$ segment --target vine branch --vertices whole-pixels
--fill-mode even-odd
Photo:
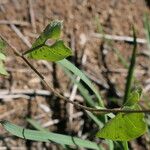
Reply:
[[[145,110],[130,110],[117,108],[115,109],[105,109],[107,108],[102,109],[98,109],[90,107],[85,106],[78,103],[70,100],[64,96],[62,95],[52,87],[52,85],[47,83],[43,75],[29,62],[27,58],[14,47],[4,36],[0,35],[1,39],[5,41],[12,50],[16,56],[17,56],[24,60],[24,61],[34,72],[41,80],[47,89],[51,92],[51,91],[57,96],[61,99],[67,102],[68,103],[70,103],[74,105],[74,106],[79,108],[85,111],[89,111],[96,114],[100,114],[113,113],[150,113],[150,110],[149,109]]]

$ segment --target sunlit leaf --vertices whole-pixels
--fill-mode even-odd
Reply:
[[[56,20],[53,21],[49,24],[48,24],[44,30],[33,44],[32,47],[32,48],[45,44],[45,42],[49,39],[59,39],[61,32],[62,25],[62,21]]]
[[[147,128],[144,118],[144,114],[142,113],[119,113],[116,117],[108,121],[104,127],[97,133],[97,137],[114,140],[115,141],[129,141],[134,139],[142,135],[146,132]],[[140,110],[140,108],[136,103],[131,109],[129,106],[128,109],[137,110]],[[127,108],[123,108],[126,109],[127,109]]]
[[[63,41],[61,40],[56,41],[53,45],[49,46],[48,45],[44,45],[40,47],[38,47],[34,50],[28,53],[28,57],[31,58],[38,60],[42,59],[43,60],[52,61],[56,61],[61,60],[71,55],[72,53],[71,54],[71,49],[65,45]]]

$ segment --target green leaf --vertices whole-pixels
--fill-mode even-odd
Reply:
[[[109,139],[116,141],[129,141],[134,139],[137,138],[142,135],[146,132],[147,128],[144,118],[144,114],[142,113],[119,113],[116,117],[108,121],[104,127],[97,133],[97,137]],[[140,108],[136,103],[133,107],[132,105],[132,109],[136,110],[140,110]],[[128,107],[128,109],[131,109],[131,107]]]
[[[4,66],[3,61],[4,59],[5,61],[6,57],[3,53],[0,52],[0,75],[8,75],[8,74]]]
[[[7,71],[6,71],[2,61],[0,61],[0,74],[3,75],[8,75]]]
[[[72,53],[71,54],[71,49],[65,45],[63,41],[61,40],[56,41],[53,45],[50,46],[46,45],[45,45],[37,47],[33,50],[29,50],[28,53],[28,57],[31,58],[38,60],[43,59],[43,60],[52,61],[57,61],[65,58],[71,55]]]
[[[8,75],[8,74],[3,64],[3,60],[7,59],[5,58],[7,57],[3,54],[4,52],[3,51],[6,46],[5,42],[0,38],[0,75]]]
[[[33,44],[32,47],[32,48],[37,47],[41,45],[44,45],[47,40],[50,39],[59,39],[61,32],[62,25],[62,21],[56,20],[52,21],[49,25],[48,24],[44,30]]]
[[[61,144],[75,146],[83,147],[91,149],[99,150],[99,148],[96,143],[86,140],[82,140],[82,139],[65,135],[58,134],[56,133],[40,131],[32,130],[23,128],[19,126],[13,124],[7,121],[2,121],[0,122],[4,127],[5,129],[14,135],[16,135],[18,137],[25,139],[33,140],[35,141],[48,142],[52,141]]]
[[[0,62],[0,74],[3,75],[8,75],[7,71],[6,71],[2,62],[1,60]]]
[[[141,92],[142,91],[139,91],[138,89],[130,93],[129,97],[124,105],[125,106],[131,106],[135,104],[140,100]]]
[[[3,51],[6,46],[5,42],[0,38],[0,54],[2,52],[3,54]]]
[[[99,103],[101,107],[105,107],[104,106],[103,102],[98,92],[94,86],[91,82],[82,71],[81,71],[75,66],[70,62],[68,60],[64,59],[62,60],[57,62],[58,64],[66,68],[75,74],[75,75],[80,77],[81,79],[82,80],[83,80],[88,87],[92,90],[98,99]]]
[[[2,53],[0,53],[0,60],[5,60],[6,58],[6,56]]]

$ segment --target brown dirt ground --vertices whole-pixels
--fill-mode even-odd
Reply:
[[[122,63],[120,63],[117,56],[107,42],[103,44],[106,49],[106,61],[109,71],[110,72],[106,75],[113,84],[117,92],[112,92],[112,89],[102,88],[103,84],[104,85],[108,86],[108,82],[104,75],[108,70],[104,66],[100,46],[102,46],[102,40],[92,36],[90,33],[97,32],[96,21],[96,15],[103,28],[105,33],[110,34],[132,36],[132,25],[134,25],[137,31],[137,37],[141,38],[145,38],[145,34],[143,24],[143,17],[146,12],[149,13],[148,0],[119,0],[121,1],[113,0],[60,0],[31,0],[32,4],[33,18],[29,8],[29,0],[2,0],[0,3],[0,20],[15,20],[28,22],[28,26],[17,25],[17,27],[28,41],[32,43],[38,35],[51,20],[60,19],[64,21],[64,25],[62,37],[73,50],[74,55],[71,59],[76,65],[81,66],[81,59],[83,52],[86,56],[86,63],[82,65],[83,70],[89,75],[96,78],[96,82],[100,81],[102,85],[96,84],[98,89],[105,100],[105,104],[109,107],[115,107],[121,104],[120,102],[112,103],[110,101],[110,97],[116,97],[120,94],[123,95],[126,74],[126,70]],[[29,99],[23,98],[14,99],[10,98],[6,99],[1,99],[0,104],[0,119],[5,119],[22,126],[29,127],[26,118],[31,117],[44,124],[55,119],[59,120],[59,123],[48,126],[48,130],[72,135],[80,136],[79,130],[82,132],[81,136],[87,136],[88,139],[95,140],[89,136],[88,130],[92,128],[96,131],[98,130],[94,124],[90,122],[86,115],[79,116],[73,120],[73,127],[69,128],[67,109],[68,109],[68,105],[60,101],[54,96],[45,97],[32,95]],[[5,63],[10,75],[9,77],[0,77],[0,91],[6,89],[13,90],[22,89],[20,90],[35,89],[45,89],[44,87],[38,78],[24,63],[20,58],[16,58],[11,52],[11,49],[8,48],[8,57]],[[70,93],[73,86],[70,81],[65,75],[60,68],[52,63],[46,63],[42,61],[31,61],[37,69],[44,74],[48,82],[53,82],[54,87],[59,89],[65,93]],[[9,134],[0,127],[0,133],[2,137],[4,136],[3,140],[0,140],[0,150],[2,146],[11,149],[45,149],[61,149],[57,144],[44,144],[35,142],[31,143],[23,140],[9,137]],[[14,31],[10,25],[6,25],[0,24],[0,33],[8,39],[16,48],[22,52],[28,49],[28,47],[18,35]],[[147,82],[150,77],[147,70],[149,62],[148,58],[140,54],[137,58],[137,69],[136,78],[145,90]],[[126,60],[130,60],[129,59],[133,45],[131,43],[119,42],[113,42],[113,47],[118,49]],[[136,141],[131,142],[131,146],[133,150],[146,149],[150,149],[150,147],[148,135],[144,135],[143,137]],[[143,44],[138,44],[138,52],[140,53],[148,47]],[[142,103],[144,101],[148,102],[149,95],[147,91],[144,95]],[[48,107],[50,111],[46,112],[42,109],[41,104]],[[82,104],[84,100],[77,94]],[[79,110],[74,110],[74,112],[79,112]],[[144,102],[143,106],[146,106]]]

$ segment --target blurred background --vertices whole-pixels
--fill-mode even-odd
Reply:
[[[137,32],[138,42],[138,46],[137,63],[135,71],[135,79],[134,84],[139,85],[143,87],[143,96],[141,102],[142,107],[146,109],[150,109],[149,97],[150,95],[150,50],[148,46],[146,32],[148,31],[144,27],[144,16],[150,13],[150,0],[144,0],[62,0],[0,0],[0,33],[9,40],[11,44],[21,52],[25,51],[31,47],[31,45],[49,22],[55,19],[63,20],[63,32],[61,36],[66,42],[68,46],[72,48],[73,56],[68,59],[85,72],[99,91],[104,101],[106,107],[111,108],[121,107],[123,94],[129,61],[132,51],[133,46],[132,37],[132,26],[134,26]],[[26,118],[31,118],[37,121],[43,127],[51,131],[63,134],[72,135],[100,143],[104,146],[105,149],[109,149],[107,143],[103,140],[95,138],[95,134],[98,130],[97,125],[89,118],[87,114],[62,101],[57,97],[45,89],[40,80],[21,59],[15,56],[7,46],[7,58],[5,62],[6,68],[10,75],[7,77],[0,76],[0,120],[4,119],[25,127],[32,128]],[[35,61],[31,60],[32,64],[46,77],[47,82],[51,82],[54,88],[62,92],[65,96],[84,105],[84,99],[71,81],[60,67],[54,63],[43,61]],[[53,143],[45,143],[26,141],[17,138],[9,134],[0,126],[0,149],[11,149],[15,150],[34,149],[49,149],[56,150],[63,149],[60,145]],[[135,150],[146,150],[150,149],[150,137],[146,134],[138,139],[130,142],[130,147]],[[103,35],[106,35],[106,40],[102,39]],[[88,91],[92,95],[92,91]]]

